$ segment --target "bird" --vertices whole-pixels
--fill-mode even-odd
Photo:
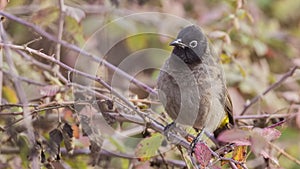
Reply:
[[[205,131],[212,133],[218,134],[225,129],[231,128],[234,124],[232,102],[226,86],[225,77],[220,60],[219,56],[214,50],[212,45],[200,27],[196,25],[189,25],[181,30],[178,34],[176,39],[169,44],[173,49],[170,57],[166,60],[161,69],[158,77],[157,84],[159,99],[162,103],[166,112],[173,120],[176,125],[178,123],[184,125],[191,126],[197,131]]]

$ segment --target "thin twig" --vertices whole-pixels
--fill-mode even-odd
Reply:
[[[64,24],[64,19],[65,13],[64,13],[65,11],[64,0],[58,0],[60,12],[59,13],[58,33],[57,36],[58,41],[61,41],[62,39]],[[61,45],[60,43],[56,43],[56,49],[55,54],[56,60],[60,61],[61,55],[60,57],[61,53]],[[59,72],[59,65],[54,65],[54,70],[57,72]]]
[[[235,116],[234,115],[234,119],[238,120],[247,119],[261,119],[272,118],[276,118],[289,117],[296,116],[300,113],[292,113],[288,114],[267,114],[251,115]]]
[[[162,160],[162,163],[165,164],[166,168],[167,169],[169,169],[168,164],[165,159],[162,153],[158,150],[158,152]]]
[[[10,77],[12,78],[16,78],[21,81],[23,81],[29,84],[40,86],[43,86],[48,85],[37,81],[32,80],[28,78],[20,76],[15,76],[17,77]],[[1,70],[1,69],[0,67],[0,72],[2,72],[9,76],[12,76],[11,73],[7,72],[9,71]]]
[[[255,103],[263,96],[265,95],[272,90],[276,88],[280,85],[289,77],[293,75],[295,71],[299,68],[298,66],[294,66],[291,70],[283,75],[278,81],[274,83],[266,89],[263,93],[258,95],[255,97],[249,102],[248,102],[244,105],[244,109],[243,110],[240,114],[241,116],[245,114],[248,109],[249,108]]]
[[[67,86],[71,86],[85,90],[89,92],[102,99],[109,100],[111,100],[111,98],[94,90],[90,89],[89,87],[85,86],[75,83],[68,83]]]
[[[283,155],[290,160],[294,162],[300,166],[300,160],[297,159],[289,154],[281,148],[277,146],[277,145],[270,142],[268,142],[269,145],[273,147],[279,152]]]
[[[53,68],[49,65],[43,63],[37,60],[30,56],[25,52],[20,50],[14,50],[27,61],[36,66],[44,70],[51,71],[52,69]]]
[[[8,103],[6,104],[1,104],[0,107],[1,109],[15,107],[27,107],[25,106],[30,107],[38,107],[38,104],[25,104],[27,105],[21,104]]]
[[[64,107],[70,107],[74,105],[74,104],[83,105],[87,105],[91,103],[79,102],[81,103],[71,102],[58,103],[56,102],[52,102],[50,103],[41,105],[37,107],[36,106],[34,110],[28,112],[29,116],[28,116],[29,118],[36,113],[43,111],[56,109]],[[10,127],[11,127],[16,124],[25,119],[25,117],[23,117],[19,119],[14,121],[14,122],[4,127],[4,130],[6,130]],[[15,115],[24,114],[24,112],[9,112],[5,113],[1,113],[0,115]],[[28,108],[30,107],[26,106],[24,106]],[[24,107],[23,108],[24,110]]]

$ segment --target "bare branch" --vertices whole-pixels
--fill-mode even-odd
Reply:
[[[16,91],[21,103],[26,105],[28,102],[25,92],[22,85],[21,86],[20,80],[16,77],[18,77],[18,73],[12,58],[10,49],[4,46],[3,46],[7,63],[9,68],[10,74],[12,77],[11,79],[16,90]],[[30,115],[28,107],[23,107],[24,112],[23,116],[25,120],[24,121],[27,133],[28,133],[27,136],[29,140],[29,145],[30,147],[34,145],[35,141],[35,136],[30,118],[28,118]],[[1,20],[0,25],[0,34],[2,42],[7,43],[8,43],[8,39],[5,31],[3,27],[3,23]],[[40,168],[38,161],[38,157],[36,156],[34,156],[32,162],[32,168],[35,169]]]
[[[77,74],[100,83],[101,84],[106,88],[109,90],[119,98],[126,103],[127,107],[128,106],[134,111],[138,112],[141,116],[145,116],[145,113],[139,110],[130,102],[123,96],[121,95],[113,89],[105,82],[102,79],[80,71],[72,68],[66,65],[61,62],[56,60],[56,59],[41,52],[27,47],[17,45],[0,43],[0,46],[6,46],[10,48],[15,49],[27,51],[33,54],[35,54],[56,64],[69,71]],[[147,126],[161,133],[163,133],[164,129],[164,126],[156,121],[150,117],[146,117],[151,119],[151,121],[147,123]],[[183,139],[175,135],[171,135],[171,140],[174,136],[174,140],[177,140],[178,143],[184,147],[188,149],[189,147],[189,143]]]
[[[267,114],[253,115],[249,115],[235,116],[233,117],[237,120],[246,119],[261,119],[272,118],[276,118],[289,117],[298,115],[300,113],[291,113],[287,114]]]
[[[21,81],[23,81],[29,84],[40,86],[43,86],[48,85],[37,81],[32,80],[25,77],[19,76],[14,77]],[[7,75],[10,76],[12,77],[10,78],[13,78],[11,74],[12,73],[7,72],[9,71],[1,70],[0,68],[0,72],[2,72]]]
[[[287,158],[293,162],[294,162],[299,165],[300,165],[300,160],[299,160],[296,158],[287,153],[286,151],[279,147],[277,145],[270,142],[267,143],[276,149],[276,150]]]
[[[59,13],[58,33],[57,36],[58,41],[61,41],[62,39],[64,24],[64,18],[65,14],[64,11],[65,7],[64,4],[64,0],[58,0],[60,12]],[[55,56],[58,61],[60,61],[61,49],[61,44],[59,43],[57,43],[56,46]],[[54,70],[58,72],[59,72],[59,67],[58,65],[54,65]]]
[[[58,43],[67,48],[79,53],[84,56],[88,57],[95,61],[104,65],[109,69],[129,80],[133,82],[134,84],[148,92],[154,95],[157,95],[157,91],[154,90],[150,87],[143,83],[139,81],[138,80],[122,70],[116,67],[110,63],[100,57],[94,55],[83,50],[75,45],[69,43],[63,40],[58,40],[57,37],[53,36],[45,31],[39,27],[22,19],[10,14],[0,10],[0,14],[23,25],[33,29],[36,32],[47,38],[47,39],[56,43]]]
[[[243,110],[240,114],[240,115],[244,115],[247,110],[263,96],[265,95],[272,90],[276,88],[284,82],[288,77],[292,76],[297,69],[299,69],[299,67],[298,66],[294,66],[291,70],[283,75],[278,81],[274,83],[270,86],[261,94],[260,94],[255,97],[249,102],[248,102],[244,105],[244,109]]]

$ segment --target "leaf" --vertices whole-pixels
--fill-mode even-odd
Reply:
[[[19,135],[18,136],[18,140],[17,144],[18,144],[20,150],[20,154],[19,154],[22,160],[22,164],[23,168],[28,168],[29,164],[28,156],[30,152],[30,147],[29,149],[30,144],[28,139],[26,135],[22,134],[21,134]]]
[[[137,146],[136,151],[135,153],[139,160],[142,161],[146,161],[150,159],[152,157],[157,155],[157,151],[158,149],[161,145],[164,138],[160,133],[155,133],[150,137],[146,138],[139,142],[139,143]]]
[[[209,34],[209,38],[216,39],[220,39],[224,40],[225,43],[230,44],[231,42],[230,36],[225,32],[221,31],[214,31],[210,33]]]
[[[239,64],[237,64],[239,69],[240,74],[245,78],[246,76],[246,72],[244,68]]]
[[[131,51],[135,51],[140,50],[146,47],[147,45],[147,39],[145,35],[134,35],[136,36],[131,36],[127,38],[126,39],[126,44],[130,50]]]
[[[231,57],[223,53],[220,55],[220,58],[223,64],[227,64],[231,62],[232,61]]]
[[[278,130],[274,128],[264,128],[261,133],[261,135],[265,137],[267,140],[268,141],[273,141],[277,139],[281,136],[281,132]]]
[[[16,90],[14,90],[8,86],[3,86],[2,88],[2,92],[3,98],[7,100],[7,102],[15,104],[19,102],[19,100],[17,95],[15,91]]]
[[[0,0],[0,10],[3,10],[7,5],[9,0]]]
[[[63,127],[62,131],[64,142],[66,148],[68,153],[71,154],[73,153],[74,147],[75,146],[74,143],[73,130],[71,126],[67,123],[65,123]]]
[[[243,9],[237,9],[236,14],[239,19],[244,19],[245,17],[246,15],[247,17],[247,12]]]
[[[83,136],[88,136],[90,143],[90,144],[89,148],[91,152],[92,164],[95,165],[99,160],[99,153],[101,150],[103,142],[103,138],[101,134],[98,129],[94,127],[96,126],[91,126],[91,120],[88,116],[84,115],[80,115],[80,122],[83,132]]]
[[[247,151],[247,147],[249,146],[237,146],[235,147],[234,148],[232,158],[237,161],[242,162],[246,162]]]
[[[78,8],[76,8],[69,6],[65,5],[65,11],[67,15],[73,18],[78,22],[79,22],[86,16],[84,11]]]
[[[82,25],[77,22],[73,17],[67,16],[65,19],[65,32],[67,33],[63,35],[65,36],[69,36],[73,38],[75,40],[76,44],[78,44],[80,46],[85,45],[83,44],[87,42],[86,41],[83,35],[83,30]]]
[[[251,135],[251,140],[250,138],[251,144],[251,149],[255,155],[260,155],[261,153],[267,145],[266,139],[259,133],[257,132],[252,132]]]
[[[53,23],[58,19],[59,15],[59,11],[57,7],[53,6],[52,6],[40,10],[36,12],[32,15],[32,19],[31,20],[36,24],[42,27],[48,26],[52,23]]]
[[[40,94],[43,96],[51,97],[55,95],[59,92],[60,88],[60,86],[56,85],[49,85],[47,86],[41,87],[40,90]]]
[[[200,142],[196,143],[194,150],[194,153],[196,158],[199,163],[203,168],[207,167],[207,166],[209,163],[212,156],[211,152],[208,146],[203,142]]]
[[[49,145],[49,149],[50,157],[49,161],[59,160],[60,158],[60,144],[63,139],[63,137],[62,132],[58,129],[52,129],[54,130],[50,131],[49,135],[50,135]]]
[[[225,130],[224,132],[220,133],[217,139],[222,142],[234,143],[238,145],[250,145],[250,143],[248,139],[250,134],[250,132],[248,131],[237,129],[233,129],[231,130]]]
[[[282,93],[283,98],[290,102],[296,102],[296,103],[300,102],[300,95],[294,91],[286,91]]]
[[[253,42],[253,46],[255,51],[258,56],[262,56],[266,54],[268,52],[268,48],[265,43],[262,42],[258,40],[254,40]]]

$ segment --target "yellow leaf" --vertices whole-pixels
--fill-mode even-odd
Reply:
[[[11,103],[15,104],[19,102],[19,100],[17,95],[14,89],[13,89],[8,86],[3,86],[2,89],[2,94],[4,99],[5,99],[10,103]]]
[[[241,65],[238,64],[238,67],[241,75],[245,78],[246,76],[246,72]]]
[[[221,62],[224,64],[227,64],[231,62],[231,57],[223,53],[220,55]]]
[[[233,157],[232,157],[235,161],[242,162],[242,163],[246,161],[247,151],[247,147],[249,146],[245,146],[246,145],[242,146],[236,146],[234,149],[233,153]],[[243,168],[240,166],[238,166],[238,168]]]

